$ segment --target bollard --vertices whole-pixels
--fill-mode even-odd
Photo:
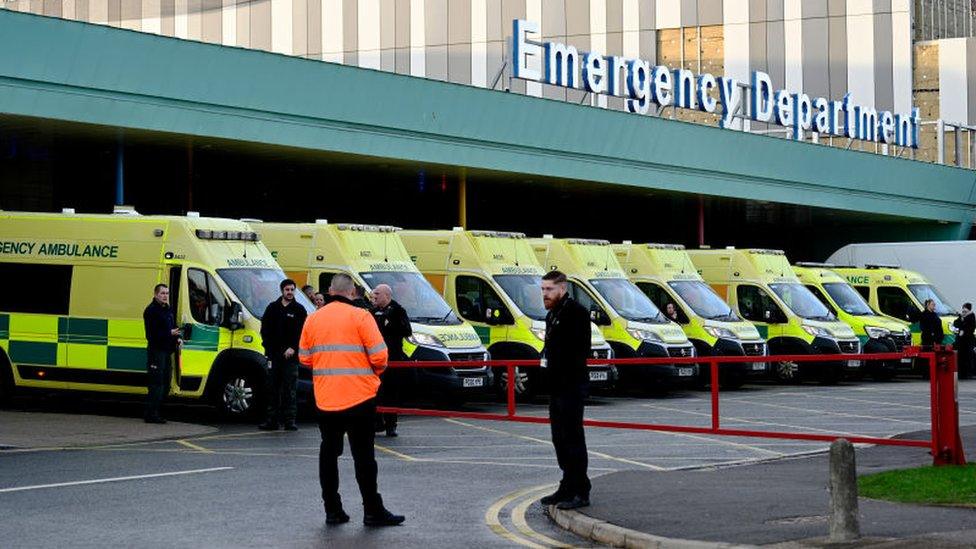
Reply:
[[[855,454],[853,445],[845,439],[838,439],[831,443],[829,461],[829,478],[830,500],[829,527],[829,543],[836,543],[850,542],[860,538],[860,533],[858,511],[858,497]]]

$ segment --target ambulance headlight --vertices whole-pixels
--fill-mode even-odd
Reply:
[[[543,328],[531,328],[530,330],[534,336],[540,340],[541,341],[545,341],[545,329]]]
[[[653,331],[629,328],[627,332],[630,336],[638,340],[647,341],[657,342],[661,342],[662,340],[658,334]]]
[[[437,337],[429,334],[419,333],[415,333],[405,339],[415,345],[423,345],[437,347],[446,347]]]
[[[824,328],[816,326],[807,325],[803,325],[802,329],[809,334],[815,337],[833,337],[833,334],[828,330]]]
[[[736,334],[727,328],[721,327],[705,326],[704,329],[707,333],[713,337],[717,338],[736,339]]]
[[[871,326],[865,326],[864,328],[866,335],[872,339],[878,339],[888,337],[890,334],[890,330],[884,328]]]

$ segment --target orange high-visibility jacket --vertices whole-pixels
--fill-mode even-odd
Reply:
[[[380,384],[379,374],[385,369],[388,358],[388,351],[375,321],[368,311],[350,304],[340,298],[309,315],[302,331],[299,349],[299,358],[302,363],[312,367],[313,385],[317,407],[324,411],[339,411],[347,409],[375,397]]]

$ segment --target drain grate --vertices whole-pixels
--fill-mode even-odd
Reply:
[[[783,518],[766,520],[763,524],[786,525],[798,525],[823,523],[827,522],[827,515],[815,515],[813,516],[805,516],[785,517]]]

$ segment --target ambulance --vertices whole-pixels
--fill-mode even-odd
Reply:
[[[461,317],[470,322],[495,359],[539,360],[544,343],[546,310],[541,296],[541,277],[544,273],[523,233],[466,230],[456,228],[452,230],[424,231],[403,231],[402,237],[407,249],[422,272]],[[518,394],[527,396],[540,391],[545,385],[545,369],[531,367],[516,370],[515,388]],[[607,388],[616,381],[616,368],[605,365],[590,365],[588,375],[592,389]],[[595,359],[613,358],[612,351],[596,327],[591,324],[591,357]],[[496,375],[498,392],[507,388],[507,370],[499,368]]]
[[[763,356],[767,354],[766,343],[753,324],[744,320],[703,281],[683,246],[670,244],[635,244],[628,241],[613,246],[617,258],[630,280],[648,296],[655,305],[667,315],[669,305],[673,308],[676,319],[695,348],[698,356]],[[765,377],[770,367],[766,362],[743,362],[720,365],[720,381],[723,386],[732,388],[741,386],[747,377]],[[710,382],[710,368],[700,367],[699,376],[702,383]]]
[[[58,389],[104,393],[146,394],[147,355],[142,312],[152,299],[155,284],[169,284],[171,304],[184,339],[171,384],[171,397],[211,402],[228,416],[249,416],[263,412],[266,363],[260,339],[260,321],[266,305],[280,296],[279,283],[286,277],[256,234],[241,221],[202,217],[192,211],[185,216],[141,216],[131,208],[117,207],[114,214],[79,214],[70,209],[57,213],[0,212],[0,355],[0,391],[17,388]],[[302,294],[296,297],[309,311],[313,307]]]
[[[559,270],[569,277],[569,294],[590,311],[593,322],[599,327],[617,358],[695,357],[695,349],[679,325],[667,319],[648,297],[628,279],[609,242],[605,240],[577,239],[558,239],[548,236],[529,240],[533,251],[545,270]],[[624,389],[658,388],[669,385],[695,383],[699,368],[693,364],[662,364],[618,367],[619,386]]]
[[[739,316],[753,323],[767,342],[770,355],[796,355],[815,354],[838,355],[838,360],[827,362],[805,362],[787,361],[774,363],[772,376],[782,383],[792,383],[813,378],[827,384],[837,382],[845,375],[857,375],[862,365],[860,361],[843,359],[842,354],[856,354],[860,352],[860,342],[850,326],[840,321],[800,282],[782,251],[758,249],[704,249],[690,250],[689,255],[702,278],[733,307]]]
[[[387,226],[333,223],[321,219],[313,223],[265,223],[251,219],[250,224],[258,233],[285,272],[300,285],[310,284],[326,294],[334,274],[341,273],[349,275],[366,294],[380,284],[388,284],[392,290],[393,298],[407,311],[413,334],[404,341],[404,352],[411,361],[485,361],[491,357],[468,321],[458,317],[418,270],[404,246],[399,228]],[[458,402],[491,390],[492,373],[485,365],[460,365],[452,368],[412,368],[400,378],[407,380],[406,391]],[[310,372],[302,370],[303,383],[310,383]]]
[[[892,319],[876,313],[862,296],[841,276],[832,270],[833,265],[818,263],[800,262],[793,265],[793,270],[803,284],[840,320],[848,324],[854,331],[860,341],[863,353],[886,353],[899,352],[911,344],[911,334],[908,323]],[[906,358],[900,360],[886,361],[868,361],[864,370],[877,380],[891,379],[899,369],[911,370],[912,359]]]
[[[918,320],[925,301],[931,298],[935,303],[935,311],[942,319],[945,338],[943,343],[947,345],[954,342],[952,324],[958,314],[937,289],[921,274],[892,265],[878,265],[868,264],[862,268],[846,266],[835,267],[835,271],[849,282],[875,310],[890,318],[909,323],[912,334],[912,345],[921,345],[921,338]]]

